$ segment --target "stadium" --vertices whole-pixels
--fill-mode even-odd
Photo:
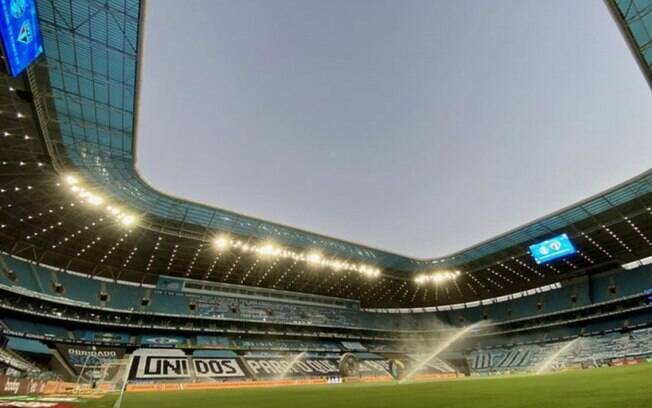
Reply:
[[[503,406],[649,406],[652,401],[649,379],[652,369],[652,169],[513,230],[444,257],[418,259],[199,204],[159,192],[138,174],[135,154],[145,0],[1,0],[3,71],[0,75],[0,329],[0,406],[104,407],[191,406],[286,406],[290,403],[314,406]],[[606,0],[608,7],[644,77],[652,88],[652,0]]]

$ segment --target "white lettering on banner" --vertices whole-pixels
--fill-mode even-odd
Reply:
[[[181,342],[181,340],[176,338],[162,337],[148,337],[143,339],[144,342],[147,343],[163,345],[167,345],[176,344]]]
[[[247,360],[247,364],[249,367],[249,368],[254,375],[256,375],[258,374],[261,367],[260,366],[258,362],[254,360]]]
[[[236,359],[208,358],[193,358],[193,363],[196,376],[199,377],[223,378],[230,377],[244,377],[245,374]]]
[[[273,371],[273,368],[272,368],[270,363],[269,360],[261,360],[260,363],[261,368],[263,368],[267,374],[281,374],[277,371]]]
[[[281,374],[284,370],[284,368],[280,363],[280,361],[274,360],[269,361],[270,365],[275,372],[279,372],[280,370]]]
[[[117,352],[113,350],[91,350],[72,348],[68,348],[67,351],[68,354],[74,356],[91,357],[95,357],[105,359],[114,359],[118,358]]]
[[[28,393],[31,394],[37,393],[39,390],[39,383],[33,382],[31,383],[29,383],[28,389]]]
[[[138,363],[137,373],[136,377],[140,379],[159,378],[184,378],[191,377],[188,368],[188,359],[185,357],[168,357],[142,356]]]
[[[326,359],[307,359],[296,363],[290,369],[291,374],[306,376],[317,375],[331,375],[339,373],[339,369],[335,361]],[[248,358],[245,360],[250,370],[254,375],[275,376],[284,373],[287,369],[289,362],[283,359]]]
[[[142,380],[155,379],[175,379],[196,377],[201,378],[244,378],[248,376],[247,370],[256,377],[264,378],[275,377],[285,373],[289,376],[309,377],[314,376],[330,376],[339,374],[339,365],[337,359],[317,358],[311,358],[300,360],[291,367],[288,359],[274,357],[266,358],[262,357],[228,358],[217,358],[204,357],[194,358],[187,356],[180,350],[138,350],[134,355],[133,378]],[[387,360],[362,360],[359,365],[361,374],[368,375],[385,374],[389,368]]]
[[[18,393],[20,384],[18,381],[14,381],[8,380],[5,384],[4,391],[11,392],[15,393],[14,394]]]

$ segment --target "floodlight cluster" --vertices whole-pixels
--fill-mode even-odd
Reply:
[[[317,251],[297,252],[268,241],[255,244],[232,238],[226,235],[219,235],[213,241],[214,246],[220,251],[231,250],[252,254],[262,258],[290,259],[299,262],[304,262],[311,266],[328,268],[335,271],[347,271],[356,272],[371,278],[380,276],[380,269],[365,264],[355,263],[324,255]],[[81,201],[87,205],[104,209],[109,217],[116,219],[119,223],[125,226],[131,226],[137,222],[136,216],[124,210],[118,206],[110,202],[104,197],[88,188],[75,175],[70,174],[63,176],[63,185]]]
[[[437,284],[445,282],[452,281],[456,279],[461,275],[460,271],[454,270],[456,271],[442,271],[426,274],[421,274],[415,277],[414,280],[418,285],[429,283],[433,283]]]
[[[378,277],[381,273],[380,269],[364,264],[353,263],[335,258],[327,257],[316,251],[298,252],[277,245],[273,243],[267,242],[259,244],[250,244],[237,239],[233,239],[223,235],[215,238],[213,242],[216,248],[222,251],[231,249],[246,253],[251,253],[261,257],[278,258],[291,259],[298,262],[304,262],[311,266],[320,267],[325,267],[337,271],[350,271],[357,272],[368,277]]]
[[[131,226],[136,223],[136,216],[128,212],[117,206],[110,203],[102,196],[84,187],[77,177],[73,175],[66,175],[64,178],[64,182],[70,191],[74,194],[83,202],[94,207],[101,207],[103,206],[108,216],[117,220],[121,224],[125,226]]]

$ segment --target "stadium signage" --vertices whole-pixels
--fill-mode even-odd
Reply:
[[[89,341],[97,342],[112,343],[129,343],[129,336],[124,334],[105,332],[86,331],[84,334],[84,338]]]
[[[7,392],[16,394],[19,390],[20,385],[19,381],[9,380],[5,383],[4,387],[4,391]]]
[[[83,350],[72,348],[67,350],[70,355],[73,355],[91,358],[106,359],[112,360],[117,359],[117,352],[114,350]]]
[[[121,348],[115,348],[75,345],[56,344],[56,348],[68,363],[78,375],[83,372],[84,377],[91,378],[98,376],[97,370],[102,371],[98,374],[101,376],[101,372],[110,377],[116,374],[119,368],[116,363],[124,357],[125,350]],[[106,369],[98,370],[102,366],[106,366]]]
[[[246,376],[236,359],[212,358],[194,358],[192,359],[196,377],[223,378],[242,377]]]
[[[17,76],[25,70],[43,51],[42,41],[39,29],[36,5],[34,0],[0,0],[0,35],[8,69],[11,76]]]
[[[76,346],[78,347],[68,347],[60,346],[59,349],[73,366],[77,366],[86,364],[91,365],[97,364],[98,360],[101,363],[107,363],[114,362],[124,355],[124,350],[116,350],[103,348]]]
[[[550,239],[534,244],[529,247],[529,250],[534,259],[537,264],[542,264],[557,259],[573,254],[577,251],[575,248],[567,235],[568,234],[561,234]]]
[[[16,395],[40,393],[42,393],[47,383],[43,381],[36,381],[24,378],[16,379],[4,375],[0,375],[0,395]],[[5,406],[1,401],[0,406]]]
[[[183,343],[184,338],[180,337],[160,336],[141,336],[141,343],[155,347],[168,347]]]
[[[183,378],[188,378],[190,375],[188,361],[188,357],[181,357],[165,356],[161,357],[155,356],[140,356],[135,364],[137,363],[136,378],[141,379]]]
[[[333,358],[305,358],[298,361],[292,366],[289,360],[280,356],[260,357],[231,358],[217,357],[194,357],[186,356],[183,351],[176,349],[165,350],[141,349],[134,352],[129,378],[133,380],[200,378],[227,379],[244,378],[252,376],[256,378],[274,378],[284,374],[293,377],[316,377],[335,376],[340,374],[340,368],[338,360]],[[360,360],[360,375],[384,375],[388,373],[389,365],[388,360]]]
[[[339,373],[339,368],[336,361],[325,359],[306,359],[297,362],[289,370],[288,375],[315,376],[335,375]],[[290,362],[281,358],[246,358],[247,365],[252,374],[257,377],[277,376],[283,374],[287,371]]]

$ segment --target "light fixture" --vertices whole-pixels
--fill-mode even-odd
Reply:
[[[77,184],[78,180],[75,176],[71,175],[67,175],[64,179],[66,183],[70,185],[74,185]]]
[[[314,253],[309,253],[306,258],[307,262],[311,264],[318,264],[321,262],[322,258],[322,257],[319,253],[313,252]]]
[[[219,236],[221,237],[216,238],[214,242],[216,247],[220,249],[224,249],[228,247],[230,245],[230,241],[227,237],[223,236]]]
[[[94,207],[98,207],[108,201],[101,195],[85,187],[75,175],[69,174],[63,177],[63,181],[69,186],[69,190],[79,198],[81,202],[88,204]],[[115,219],[122,225],[127,226],[131,226],[137,222],[137,217],[134,215],[120,208],[107,203],[108,204],[104,207],[109,216],[113,217]],[[74,206],[73,202],[70,206]]]
[[[337,271],[343,270],[357,272],[368,277],[378,277],[381,273],[380,269],[369,265],[352,263],[332,257],[328,257],[318,252],[313,250],[301,253],[278,245],[272,242],[267,241],[260,244],[245,243],[240,240],[235,240],[226,235],[219,235],[211,241],[217,249],[221,251],[230,248],[246,253],[254,253],[261,257],[273,257],[285,259],[290,259],[296,262],[305,262],[312,266],[325,267]]]
[[[455,270],[453,271],[439,271],[431,273],[417,275],[414,279],[415,283],[421,285],[427,283],[433,283],[437,284],[457,279],[461,275],[460,271]]]
[[[124,225],[129,226],[135,223],[135,217],[131,215],[126,215],[120,219],[120,222]]]
[[[258,253],[262,256],[272,256],[277,255],[280,251],[280,249],[275,246],[275,245],[271,243],[268,243],[258,248],[257,253]]]

